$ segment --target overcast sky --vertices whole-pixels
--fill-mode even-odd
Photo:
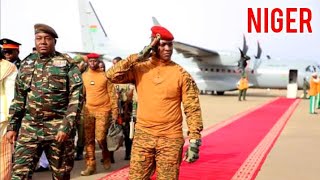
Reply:
[[[273,57],[277,57],[283,59],[304,59],[320,61],[320,0],[287,0],[283,1],[275,0],[226,0],[222,1],[204,0],[119,0],[91,0],[92,3],[110,39],[123,44],[123,46],[140,46],[148,43],[147,39],[150,35],[150,29],[152,25],[151,17],[154,16],[158,19],[160,23],[171,31],[175,37],[175,40],[214,50],[219,49],[234,49],[242,46],[242,35],[245,34],[248,40],[249,46],[249,55],[255,55],[257,47],[255,43],[259,40],[265,55],[269,54]],[[59,36],[57,47],[58,51],[82,51],[78,7],[78,0],[1,0],[1,38],[10,38],[21,43],[21,59],[31,52],[31,50],[34,45],[34,32],[33,25],[36,23],[44,23],[54,27]],[[248,22],[247,17],[247,8],[257,8],[257,7],[273,9],[274,8],[295,8],[304,7],[309,8],[312,12],[312,20],[311,24],[313,33],[299,33],[295,34],[281,33],[247,33]]]

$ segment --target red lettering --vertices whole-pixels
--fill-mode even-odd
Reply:
[[[253,8],[248,8],[248,32],[251,33],[252,31],[252,22],[254,26],[254,29],[255,27],[257,33],[260,33],[261,31],[261,8],[258,8],[257,11],[257,19],[256,21],[254,13],[252,9]]]
[[[269,29],[268,21],[269,23],[268,18],[268,8],[264,8],[264,32],[267,33],[268,33],[268,27]]]
[[[311,23],[310,22],[312,18],[312,14],[310,9],[306,8],[301,8],[300,11],[300,32],[304,32],[303,24],[304,26],[304,23],[307,27],[309,33],[312,33]],[[307,13],[306,20],[304,17],[304,13]]]
[[[283,27],[283,13],[281,9],[277,8],[276,8],[272,10],[271,13],[271,28],[273,32],[278,33],[282,31]],[[276,18],[276,13],[278,13],[278,18]],[[278,29],[276,26],[276,21],[278,24]]]
[[[287,8],[286,15],[286,29],[287,33],[297,33],[297,29],[291,29],[290,24],[296,22],[296,19],[290,17],[291,12],[297,12],[297,8]]]
[[[271,26],[271,31],[277,33],[281,33],[284,29],[284,22],[286,26],[285,31],[287,33],[297,33],[298,31],[298,24],[299,26],[299,32],[302,33],[304,32],[304,28],[306,27],[309,33],[312,33],[311,21],[312,19],[312,13],[310,9],[308,8],[286,8],[284,13],[283,10],[279,8],[275,8],[271,10],[271,13],[268,8],[263,8],[263,13],[264,18],[262,20],[261,10],[262,8],[257,8],[257,10],[256,15],[254,12],[252,8],[248,8],[248,32],[250,33],[255,29],[257,33],[261,33],[262,25],[263,23],[264,27],[263,29],[264,33],[269,33],[269,26]],[[292,14],[297,12],[300,11],[299,14],[299,23],[298,21],[298,17],[297,17]],[[270,12],[270,17],[269,15]],[[284,15],[285,12],[285,17]]]

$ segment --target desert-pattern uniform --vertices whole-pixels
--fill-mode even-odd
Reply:
[[[146,125],[149,127],[143,129],[139,129],[139,121],[142,121],[141,117],[145,117],[142,113],[150,114],[151,113],[157,114],[159,112],[150,112],[140,109],[144,102],[144,94],[138,94],[144,87],[138,87],[144,81],[148,81],[152,76],[155,66],[151,63],[158,60],[151,57],[149,61],[137,62],[137,55],[131,55],[125,60],[120,61],[106,72],[106,76],[114,83],[134,83],[137,87],[137,91],[139,102],[136,128],[133,140],[133,145],[131,155],[129,177],[130,180],[145,179],[149,179],[152,174],[157,170],[157,179],[178,179],[179,171],[182,155],[182,148],[184,143],[184,139],[182,133],[182,128],[172,128],[167,125],[166,133],[160,130],[161,136],[152,135],[153,130],[158,131],[157,127],[150,125]],[[166,102],[173,101],[183,104],[185,114],[188,127],[188,135],[190,139],[201,139],[201,132],[203,128],[199,98],[199,91],[196,84],[190,74],[179,65],[172,61],[160,70],[167,70],[167,74],[164,74],[163,79],[157,77],[150,81],[149,87],[156,91],[162,88],[167,92],[171,92],[170,96],[164,97],[161,101]],[[173,127],[182,127],[182,117],[173,115],[175,117],[181,118]],[[165,86],[166,81],[172,81],[172,86]],[[180,76],[176,78],[170,78],[174,75]],[[158,96],[163,95],[153,92]],[[157,119],[157,124],[158,123],[162,119]],[[168,122],[164,118],[162,122]],[[151,131],[148,134],[145,130]],[[143,119],[145,124],[147,120]],[[150,123],[153,122],[151,118]]]
[[[171,180],[178,179],[179,175],[180,166],[182,158],[182,153],[184,142],[184,137],[176,138],[170,138],[159,136],[154,136],[146,133],[142,131],[136,130],[134,136],[132,149],[130,163],[129,180],[149,180],[155,171],[157,171],[157,179],[162,180]],[[155,154],[152,149],[159,149],[163,149]],[[155,159],[159,163],[156,165]]]
[[[15,94],[13,103],[10,107],[9,112],[9,119],[10,123],[7,129],[18,132],[18,138],[15,145],[14,159],[12,179],[26,179],[31,178],[36,165],[43,150],[46,154],[53,172],[53,179],[70,179],[70,171],[72,170],[74,161],[74,143],[75,127],[78,115],[81,111],[82,91],[82,83],[81,74],[77,66],[71,62],[70,56],[56,52],[48,57],[43,57],[36,53],[31,54],[22,61],[21,67],[16,79],[15,86]],[[54,139],[58,131],[66,132],[69,137],[67,141],[60,143]]]

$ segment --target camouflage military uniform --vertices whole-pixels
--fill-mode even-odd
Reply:
[[[131,156],[129,178],[134,180],[149,179],[155,170],[157,171],[157,179],[178,179],[180,162],[182,157],[182,149],[184,142],[182,130],[182,116],[181,103],[183,104],[188,128],[188,134],[190,139],[200,139],[203,127],[197,86],[191,76],[181,67],[172,61],[169,61],[161,65],[157,65],[158,59],[153,55],[148,61],[142,62],[137,62],[137,55],[131,55],[125,60],[120,61],[106,72],[107,77],[114,83],[134,83],[137,89],[139,105],[137,112],[136,131],[134,135]]]
[[[123,121],[122,125],[123,127],[124,138],[125,144],[125,159],[128,160],[130,159],[131,150],[132,146],[132,139],[129,138],[130,130],[130,123],[131,119],[132,111],[133,106],[132,105],[134,100],[136,103],[136,98],[133,97],[133,99],[127,99],[127,92],[128,94],[130,90],[134,91],[134,86],[131,84],[117,84],[116,86],[115,84],[117,95],[118,93],[118,106],[120,110],[120,113],[119,113]]]
[[[14,160],[12,179],[26,179],[31,178],[36,165],[43,150],[44,150],[47,156],[53,172],[53,179],[70,179],[70,171],[72,170],[74,161],[74,134],[76,122],[76,118],[79,114],[81,110],[82,88],[82,83],[81,74],[76,65],[72,64],[67,55],[63,55],[60,53],[56,52],[49,57],[42,57],[38,54],[30,54],[27,58],[23,60],[15,84],[15,95],[13,103],[9,110],[9,122],[8,131],[11,130],[18,132],[18,138],[15,145]],[[66,132],[69,137],[65,142],[59,143],[54,139],[58,131]]]

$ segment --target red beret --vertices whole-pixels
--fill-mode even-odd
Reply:
[[[154,37],[156,37],[156,34],[160,34],[162,40],[172,41],[174,38],[170,31],[165,28],[161,26],[154,26],[151,28],[152,34],[151,36]]]
[[[93,59],[97,59],[101,56],[100,55],[95,53],[91,53],[86,56],[90,59],[93,58]]]

